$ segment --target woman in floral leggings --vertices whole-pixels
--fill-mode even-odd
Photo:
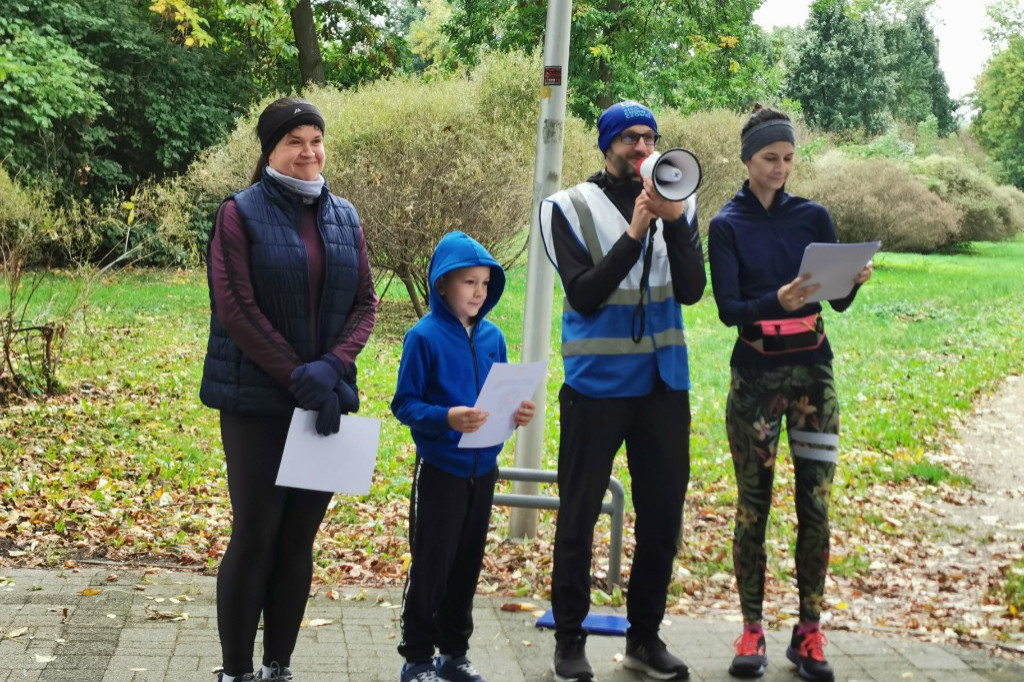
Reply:
[[[797,275],[805,247],[812,242],[837,242],[830,215],[820,204],[785,193],[784,185],[794,164],[795,136],[791,120],[781,111],[757,108],[741,132],[741,158],[748,170],[748,181],[709,224],[709,258],[714,294],[722,322],[739,330],[731,359],[732,377],[726,412],[726,427],[738,488],[733,555],[744,626],[729,673],[739,677],[760,677],[768,663],[762,626],[762,608],[766,562],[765,531],[771,503],[776,457],[784,419],[795,470],[795,496],[798,524],[796,554],[800,622],[795,627],[787,655],[803,679],[832,682],[834,673],[824,656],[825,639],[819,626],[829,555],[829,494],[838,457],[839,407],[834,385],[831,348],[826,338],[821,305],[814,296],[818,286]],[[860,286],[871,277],[870,262],[851,283],[848,296],[828,302],[839,313],[850,306]]]

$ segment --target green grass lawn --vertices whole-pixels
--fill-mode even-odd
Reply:
[[[126,271],[107,276],[93,292],[87,309],[68,336],[59,376],[67,391],[55,400],[14,402],[0,411],[0,447],[5,465],[0,477],[0,546],[46,561],[90,553],[119,558],[166,557],[179,562],[215,565],[225,544],[229,513],[216,414],[198,403],[198,388],[205,347],[208,307],[204,272]],[[874,276],[844,315],[825,310],[843,412],[841,465],[834,490],[835,523],[840,530],[885,522],[848,500],[863,498],[870,486],[916,479],[935,483],[950,475],[928,455],[941,451],[957,416],[1024,364],[1024,278],[1024,238],[1008,243],[975,245],[968,254],[928,256],[880,253]],[[336,498],[318,550],[321,568],[355,579],[365,574],[400,575],[405,551],[405,508],[414,454],[408,433],[389,412],[401,347],[401,334],[414,320],[405,293],[393,285],[384,296],[377,330],[358,361],[363,415],[382,419],[381,448],[372,492],[366,498]],[[734,492],[722,420],[729,377],[728,362],[735,332],[719,323],[710,287],[702,302],[685,310],[693,384],[692,476],[687,520],[688,552],[700,565],[693,572],[710,574],[731,569],[728,540]],[[554,469],[557,450],[557,392],[563,376],[558,347],[561,291],[556,291],[548,378],[543,462]],[[504,297],[491,316],[506,332],[512,361],[519,359],[523,321],[525,266],[511,271]],[[68,289],[68,278],[54,273],[36,296],[41,306]],[[543,559],[523,555],[512,562],[526,583],[543,570]],[[864,566],[840,551],[835,563],[840,571],[855,572]],[[791,493],[779,491],[776,518],[791,515]],[[777,479],[781,490],[792,481],[785,455]],[[495,543],[500,545],[507,514],[495,514]],[[783,555],[793,538],[784,527],[775,538]],[[621,459],[615,474],[628,485],[628,474]],[[503,464],[512,465],[511,445],[503,455]],[[541,532],[549,530],[550,514],[544,514]]]

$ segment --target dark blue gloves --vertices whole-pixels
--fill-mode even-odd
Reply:
[[[345,371],[343,363],[331,353],[327,353],[319,360],[307,363],[296,368],[291,375],[290,391],[296,399],[300,407],[309,410],[318,410],[320,405],[328,399],[329,395],[333,393]]]
[[[342,413],[337,395],[333,391],[319,408],[315,424],[316,431],[321,435],[326,436],[338,433],[340,429],[340,417]]]
[[[340,380],[335,389],[339,400],[340,410],[342,414],[354,413],[358,411],[360,403],[359,400],[358,389],[354,382],[350,382],[347,377]]]
[[[292,374],[289,390],[302,408],[318,412],[315,425],[318,433],[325,436],[338,433],[340,426],[340,415],[358,411],[359,405],[358,389],[355,384],[355,368],[348,369],[333,353],[328,353],[320,359],[297,367]]]

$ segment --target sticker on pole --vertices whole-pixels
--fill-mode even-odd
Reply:
[[[548,86],[560,86],[562,83],[562,66],[545,66],[543,72],[543,85]]]

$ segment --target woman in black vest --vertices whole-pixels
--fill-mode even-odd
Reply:
[[[200,396],[205,405],[219,410],[233,516],[232,535],[220,567],[217,584],[218,625],[224,662],[219,682],[292,681],[290,662],[311,585],[313,540],[332,494],[274,485],[292,414],[296,407],[317,411],[316,430],[325,436],[339,431],[340,415],[358,410],[355,362],[375,323],[377,300],[358,216],[350,203],[329,193],[321,173],[325,162],[323,117],[315,106],[301,99],[283,98],[269,104],[258,119],[257,130],[262,152],[250,186],[229,197],[219,208],[208,250],[208,276],[211,299],[211,328]],[[264,622],[262,668],[253,671],[254,644],[261,614]]]

